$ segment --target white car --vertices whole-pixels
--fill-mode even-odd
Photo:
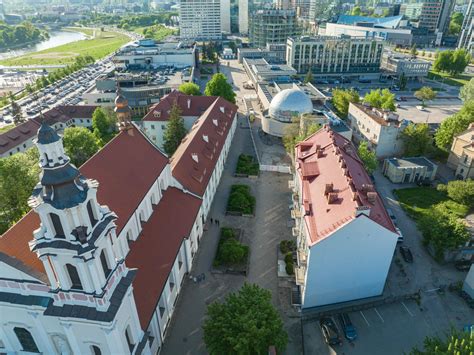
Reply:
[[[421,111],[424,111],[426,109],[421,105],[417,105],[416,108]]]

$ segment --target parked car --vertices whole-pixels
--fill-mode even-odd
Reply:
[[[395,224],[396,220],[396,217],[393,212],[390,208],[387,208],[386,210],[389,216]]]
[[[357,337],[357,333],[355,327],[354,327],[348,314],[347,313],[343,313],[339,315],[339,320],[341,324],[342,329],[346,338],[350,341],[354,341]]]
[[[397,226],[396,229],[396,230],[399,236],[398,237],[397,243],[401,243],[404,242],[404,237],[401,231]]]
[[[405,246],[400,246],[400,253],[401,253],[404,260],[408,263],[413,263],[413,256],[411,251],[409,247]]]
[[[460,271],[465,271],[469,270],[472,264],[472,261],[470,260],[457,260],[454,264],[455,268]]]
[[[323,317],[320,321],[320,325],[322,333],[326,343],[329,345],[338,345],[342,344],[342,340],[339,334],[338,328],[337,327],[333,319],[329,317]]]
[[[416,108],[421,111],[425,111],[425,108],[421,105],[417,105]]]

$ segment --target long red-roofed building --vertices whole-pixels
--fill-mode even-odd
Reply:
[[[297,222],[295,229],[298,236],[298,266],[295,270],[297,283],[301,286],[302,308],[309,308],[381,295],[384,289],[386,279],[398,238],[395,227],[386,210],[351,142],[326,126],[297,145],[295,151],[295,191],[298,197],[297,208],[292,212]]]

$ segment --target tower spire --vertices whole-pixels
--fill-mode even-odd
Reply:
[[[128,104],[128,101],[125,96],[122,95],[119,85],[118,80],[117,82],[115,104],[114,113],[115,111],[118,121],[120,130],[124,130],[130,127],[131,123],[131,110]]]

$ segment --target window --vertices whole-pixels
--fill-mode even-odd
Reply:
[[[54,230],[55,237],[64,239],[65,237],[65,235],[60,218],[57,214],[53,213],[50,213],[51,222],[52,222]]]
[[[92,345],[91,348],[92,350],[92,354],[95,355],[100,355],[102,354],[100,348],[98,346],[94,345]]]
[[[165,312],[165,308],[161,306],[159,308],[160,313],[160,317],[162,318]]]
[[[134,348],[134,345],[131,338],[130,329],[128,326],[125,331],[125,336],[128,345],[131,353]]]
[[[175,284],[174,282],[170,282],[170,291],[172,292],[174,288]]]
[[[88,201],[87,206],[87,210],[90,221],[92,226],[93,226],[97,223],[97,219],[95,218],[94,213],[92,207],[92,202],[90,201]]]
[[[100,255],[100,259],[101,263],[105,276],[106,280],[110,274],[111,270],[109,266],[108,265],[107,259],[104,250],[103,249]]]
[[[76,267],[70,264],[66,264],[66,268],[71,282],[71,289],[82,290],[82,284],[80,280],[79,275],[77,271]]]
[[[14,330],[16,336],[17,336],[18,340],[20,343],[23,351],[30,352],[39,353],[38,347],[37,346],[31,334],[27,329],[19,327],[15,327]]]
[[[151,129],[155,129],[155,126],[153,125],[151,125]]]

